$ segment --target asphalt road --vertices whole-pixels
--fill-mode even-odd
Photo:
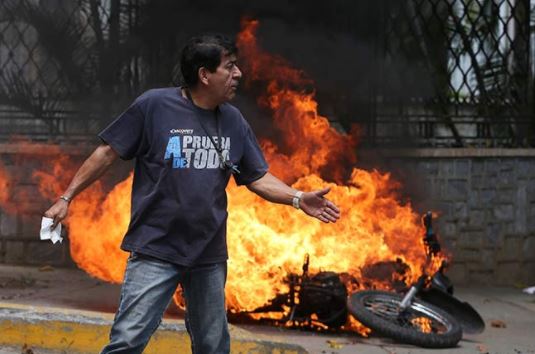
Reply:
[[[439,352],[444,353],[535,354],[535,296],[522,293],[520,289],[512,288],[468,287],[457,287],[455,293],[458,298],[469,303],[479,311],[486,324],[486,330],[480,335],[465,335],[457,347],[443,350],[432,350],[396,343],[386,338],[374,337],[364,338],[356,334],[339,333],[335,334],[325,334],[299,331],[261,325],[234,325],[251,332],[252,336],[259,335],[269,336],[274,339],[300,345],[310,353],[319,354],[349,354],[357,353],[398,354]],[[119,286],[105,283],[90,277],[80,270],[10,266],[0,265],[0,302],[16,304],[43,306],[52,308],[57,307],[114,313],[119,295]],[[25,353],[21,348],[0,348],[0,354]],[[34,354],[56,354],[61,352],[48,351],[35,348],[31,348]],[[180,317],[182,312],[172,307],[166,315],[172,317]],[[500,321],[506,327],[494,327],[490,324],[494,321]]]

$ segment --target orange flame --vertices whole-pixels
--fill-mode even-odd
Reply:
[[[288,181],[295,181],[293,187],[303,190],[314,190],[329,186],[332,190],[327,196],[342,208],[342,217],[338,223],[325,225],[287,207],[271,204],[232,184],[228,187],[229,197],[229,228],[230,263],[228,288],[229,306],[239,309],[253,309],[263,304],[277,293],[286,290],[283,280],[290,271],[298,274],[304,254],[310,253],[312,270],[326,269],[337,272],[347,272],[359,279],[363,279],[362,268],[372,264],[400,260],[410,267],[403,280],[409,283],[416,280],[425,261],[425,253],[421,237],[424,231],[419,219],[410,206],[399,204],[395,192],[399,185],[391,179],[389,174],[354,169],[345,185],[327,182],[319,176],[326,176],[337,182],[344,174],[344,167],[355,161],[353,137],[341,134],[329,126],[328,120],[318,114],[314,95],[296,91],[292,87],[312,83],[301,71],[291,68],[282,58],[269,55],[258,48],[255,35],[259,21],[245,21],[243,30],[238,36],[238,46],[245,59],[244,70],[250,78],[245,85],[267,82],[258,103],[272,109],[275,126],[284,132],[283,139],[288,154],[282,154],[272,142],[263,141],[264,150],[272,172]],[[373,286],[388,287],[395,279],[391,278],[382,284],[376,280]],[[334,172],[329,177],[326,168]]]
[[[0,205],[2,206],[6,206],[8,205],[10,185],[10,181],[11,179],[6,170],[2,162],[0,160]]]
[[[229,207],[228,227],[229,269],[226,291],[228,307],[233,311],[253,310],[265,304],[277,294],[288,291],[288,286],[283,280],[291,273],[300,273],[303,257],[308,253],[311,259],[310,273],[325,270],[348,274],[352,278],[358,279],[359,284],[345,283],[349,291],[368,287],[391,288],[393,283],[401,281],[407,283],[415,281],[421,274],[426,257],[422,237],[424,230],[418,215],[413,211],[410,204],[400,204],[396,191],[400,186],[388,174],[354,168],[347,169],[356,163],[355,136],[342,134],[331,127],[327,119],[318,114],[314,94],[296,90],[313,83],[303,72],[293,68],[282,58],[263,52],[257,45],[255,34],[258,21],[245,21],[243,30],[238,36],[238,45],[245,60],[243,67],[249,78],[245,85],[263,88],[257,103],[272,111],[274,125],[282,132],[282,145],[264,139],[261,143],[272,172],[298,189],[308,191],[328,187],[332,188],[327,197],[341,207],[343,217],[335,224],[323,224],[290,207],[271,204],[232,182],[227,187]],[[74,200],[67,221],[72,258],[78,266],[94,276],[110,282],[122,282],[127,254],[118,248],[127,228],[130,211],[130,193],[132,180],[131,176],[106,195],[98,182]],[[57,183],[57,175],[72,177],[65,170],[74,171],[67,160],[57,160],[52,172],[36,172],[34,178],[39,181],[43,195],[55,198],[61,193],[65,183]],[[407,268],[402,272],[392,272],[379,276],[372,271],[375,264],[401,263]],[[370,332],[356,321],[350,320],[346,326],[365,335]],[[433,262],[433,270],[438,269],[440,262]],[[3,180],[0,167],[0,188]]]
[[[259,25],[257,20],[242,22],[243,30],[239,33],[237,44],[244,59],[243,68],[247,78],[246,85],[250,87],[256,82],[263,86],[263,93],[258,100],[259,105],[270,109],[273,113],[273,123],[283,134],[283,148],[287,153],[280,153],[280,147],[267,140],[262,140],[262,146],[270,165],[270,170],[286,182],[292,182],[301,177],[307,176],[314,173],[338,182],[343,183],[345,178],[344,174],[346,166],[356,163],[355,149],[356,141],[354,136],[342,134],[331,127],[327,118],[319,115],[317,109],[318,104],[314,98],[314,92],[308,93],[304,92],[304,87],[314,83],[302,71],[292,68],[283,58],[269,54],[261,50],[258,46],[255,33]],[[298,87],[302,91],[297,91],[294,87]]]
[[[90,274],[100,279],[116,283],[122,282],[128,254],[120,249],[120,244],[128,226],[130,215],[130,203],[132,179],[132,173],[128,178],[117,185],[107,194],[103,191],[102,185],[99,180],[73,200],[69,209],[69,216],[64,221],[68,229],[69,240],[72,259],[81,268]],[[72,175],[64,171],[76,171],[77,166],[67,156],[63,155],[53,162],[51,172],[39,171],[34,172],[33,177],[39,184],[41,194],[53,200],[64,191]]]
[[[432,320],[426,317],[418,317],[416,318],[411,319],[411,323],[415,326],[419,328],[422,333],[431,333],[432,331]]]

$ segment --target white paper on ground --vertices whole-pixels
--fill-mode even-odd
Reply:
[[[535,295],[535,286],[531,286],[533,287],[530,287],[523,289],[523,293],[524,292],[531,295]]]
[[[41,240],[51,240],[53,244],[55,244],[59,241],[61,243],[63,239],[61,236],[61,224],[58,224],[55,229],[52,230],[53,218],[43,217],[42,220],[41,224],[40,237]]]

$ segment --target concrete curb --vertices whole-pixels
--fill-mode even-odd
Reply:
[[[31,347],[83,354],[88,353],[98,353],[107,342],[113,316],[105,313],[71,310],[60,308],[40,307],[0,303],[0,345],[21,346],[25,344]],[[297,345],[272,340],[268,337],[262,337],[230,325],[231,339],[231,353],[253,353],[266,354],[270,353],[285,354],[297,354],[308,353],[305,349]],[[164,320],[152,338],[144,353],[153,354],[190,353],[190,341],[183,320]]]

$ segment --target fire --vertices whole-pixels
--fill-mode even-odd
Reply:
[[[291,67],[283,58],[271,55],[259,48],[255,34],[258,21],[244,21],[242,32],[238,36],[238,46],[245,61],[242,65],[247,78],[246,87],[261,88],[258,104],[272,112],[274,126],[281,132],[281,143],[265,140],[261,142],[272,173],[300,190],[308,191],[330,187],[328,197],[342,209],[342,218],[335,224],[323,224],[290,207],[272,204],[231,182],[227,189],[229,206],[228,228],[229,268],[227,286],[227,300],[229,309],[235,312],[255,309],[265,304],[277,294],[289,290],[284,280],[290,272],[299,274],[305,254],[310,254],[310,273],[326,270],[348,274],[359,281],[358,285],[346,283],[350,292],[364,287],[391,288],[395,281],[414,282],[420,275],[426,258],[422,237],[424,230],[419,217],[412,209],[410,204],[401,204],[396,191],[400,185],[387,173],[351,168],[356,163],[355,136],[341,133],[330,126],[327,118],[318,114],[318,105],[312,92],[302,89],[314,83],[304,73]],[[130,194],[132,175],[115,186],[109,193],[105,193],[101,184],[96,183],[72,202],[69,216],[65,222],[68,227],[72,258],[78,266],[90,274],[103,280],[118,283],[122,281],[127,254],[118,248],[128,225],[130,210]],[[75,166],[65,158],[60,158],[49,172],[39,171],[33,177],[39,182],[43,195],[53,199],[62,193],[67,181],[57,182],[57,176],[72,177]],[[406,266],[406,271],[378,277],[368,270],[376,264],[394,264],[398,262]],[[370,333],[353,319],[346,325],[363,334]],[[0,167],[0,193],[5,190],[5,178]],[[1,205],[5,196],[0,194]],[[439,261],[432,268],[438,269]],[[174,300],[180,301],[178,294]]]
[[[78,266],[90,274],[100,279],[111,282],[118,283],[122,282],[128,254],[121,250],[119,246],[127,229],[130,215],[130,202],[132,179],[132,173],[128,178],[117,185],[107,194],[103,191],[102,184],[98,181],[78,196],[71,204],[68,218],[63,221],[68,229],[71,254],[72,258]],[[63,171],[76,171],[77,167],[67,156],[63,155],[55,161],[50,172],[38,171],[34,172],[33,177],[39,184],[41,194],[53,200],[64,191],[73,173],[67,174]],[[63,176],[59,181],[57,176]]]
[[[363,325],[352,316],[349,316],[348,321],[347,328],[351,329],[361,334],[362,336],[367,337],[370,335],[371,331],[372,330],[368,328]]]
[[[9,196],[9,186],[10,176],[8,175],[4,166],[0,160],[0,206],[6,205],[8,204]]]
[[[127,256],[119,247],[128,225],[130,214],[130,199],[132,180],[132,174],[128,179],[116,185],[106,198],[101,202],[101,188],[96,189],[97,193],[87,193],[87,197],[73,204],[68,224],[69,228],[69,239],[71,243],[71,254],[74,261],[89,273],[101,279],[116,282],[122,282]],[[94,207],[101,203],[100,208]]]
[[[314,93],[296,91],[294,87],[311,84],[312,80],[280,58],[264,52],[258,47],[255,32],[259,24],[255,21],[245,21],[242,32],[238,36],[238,46],[245,60],[242,66],[248,78],[246,86],[264,86],[258,104],[273,111],[273,123],[282,133],[284,153],[271,141],[261,141],[272,172],[300,190],[316,190],[327,186],[332,189],[327,196],[342,208],[342,218],[335,224],[322,224],[285,206],[271,204],[250,193],[231,184],[228,189],[229,199],[229,267],[228,298],[231,308],[251,310],[262,305],[276,294],[286,290],[283,280],[289,272],[298,273],[305,253],[310,254],[312,272],[324,269],[336,272],[347,272],[359,279],[363,278],[361,270],[368,265],[387,261],[394,262],[398,259],[409,266],[410,271],[404,275],[404,282],[416,281],[426,257],[421,239],[424,231],[418,217],[409,205],[399,204],[395,191],[400,186],[387,174],[354,168],[345,184],[339,182],[345,174],[344,168],[357,161],[354,153],[355,141],[353,136],[341,134],[330,126],[327,119],[318,114]],[[372,285],[385,288],[395,279],[387,279],[383,284],[378,280]]]
[[[413,318],[411,321],[412,325],[419,328],[422,333],[431,333],[432,331],[432,323],[431,319],[424,317],[416,317],[418,318]]]
[[[255,33],[259,25],[258,21],[243,21],[243,31],[238,35],[237,42],[241,55],[244,59],[242,66],[245,73],[246,81],[245,85],[251,87],[255,85],[263,87],[263,93],[258,100],[259,105],[270,109],[273,113],[273,123],[282,133],[282,147],[287,153],[280,153],[281,147],[268,140],[262,141],[263,150],[270,164],[270,170],[287,182],[293,182],[299,178],[315,174],[343,184],[345,180],[347,166],[354,165],[356,161],[355,150],[356,141],[354,136],[342,134],[331,127],[327,118],[319,115],[317,109],[318,104],[314,97],[314,92],[310,93],[303,91],[305,87],[313,84],[312,80],[307,77],[302,71],[292,68],[283,58],[263,52],[258,46]],[[294,87],[299,87],[301,91],[297,91]]]

